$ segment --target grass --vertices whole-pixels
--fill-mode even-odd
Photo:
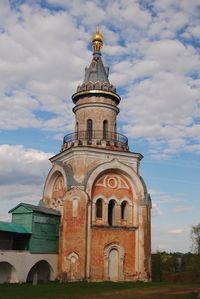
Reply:
[[[130,282],[120,283],[105,282],[99,283],[89,283],[85,282],[69,283],[50,282],[52,283],[40,284],[34,286],[30,284],[8,284],[0,285],[0,299],[64,299],[80,299],[85,298],[90,299],[94,298],[126,299],[144,299],[142,298],[151,299],[197,299],[197,292],[200,292],[200,286],[195,284],[165,283],[134,283]]]

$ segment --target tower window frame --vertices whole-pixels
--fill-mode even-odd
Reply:
[[[103,139],[105,139],[105,141],[108,137],[108,122],[109,121],[105,120],[103,122]]]
[[[88,119],[87,122],[87,138],[88,140],[92,140],[93,130],[93,123],[92,119]]]
[[[103,217],[103,199],[102,198],[98,198],[96,202],[96,218],[102,219]]]

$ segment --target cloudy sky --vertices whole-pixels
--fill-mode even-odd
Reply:
[[[0,7],[0,195],[0,220],[10,220],[7,211],[20,202],[38,203],[41,198],[44,181],[50,167],[49,157],[59,152],[64,135],[73,131],[74,116],[71,111],[72,107],[71,96],[84,78],[84,68],[89,65],[92,57],[90,39],[98,23],[104,36],[103,61],[110,66],[110,80],[116,87],[122,99],[120,105],[121,112],[118,118],[118,131],[128,136],[131,150],[145,155],[141,165],[141,173],[146,182],[153,201],[152,218],[152,246],[154,251],[162,250],[188,252],[191,248],[190,232],[191,226],[200,222],[200,11],[200,0],[95,0],[91,1],[71,0],[0,0]]]

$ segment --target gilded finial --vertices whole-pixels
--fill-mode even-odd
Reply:
[[[99,28],[99,26],[97,26],[96,29],[96,33],[92,36],[92,40],[93,50],[95,52],[100,52],[101,50],[101,48],[103,44],[103,36],[100,31]]]

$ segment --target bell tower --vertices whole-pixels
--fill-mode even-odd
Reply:
[[[72,96],[74,106],[73,111],[75,115],[75,127],[74,132],[64,136],[63,143],[60,153],[51,158],[52,167],[47,177],[44,188],[43,205],[60,211],[62,216],[59,234],[59,255],[58,260],[59,278],[69,281],[85,280],[92,281],[135,281],[139,280],[146,281],[151,280],[151,269],[150,265],[151,253],[151,199],[140,173],[140,163],[143,157],[140,153],[130,151],[128,145],[128,138],[117,131],[117,116],[119,112],[118,105],[121,99],[116,90],[109,80],[109,69],[103,63],[101,56],[101,51],[103,44],[103,37],[97,26],[96,33],[92,36],[93,55],[91,63],[85,70],[85,76],[82,84],[78,86],[76,91]]]
[[[63,148],[64,150],[72,146],[87,145],[103,148],[118,150],[128,151],[128,140],[124,135],[117,133],[117,115],[119,111],[118,105],[121,99],[119,95],[116,92],[116,88],[110,83],[108,78],[109,74],[109,68],[104,66],[101,57],[101,49],[103,45],[103,37],[99,30],[98,26],[92,38],[93,52],[93,58],[89,67],[85,69],[85,77],[83,83],[78,86],[76,93],[72,95],[72,99],[75,105],[73,111],[75,114],[75,132],[64,137],[64,141]]]

